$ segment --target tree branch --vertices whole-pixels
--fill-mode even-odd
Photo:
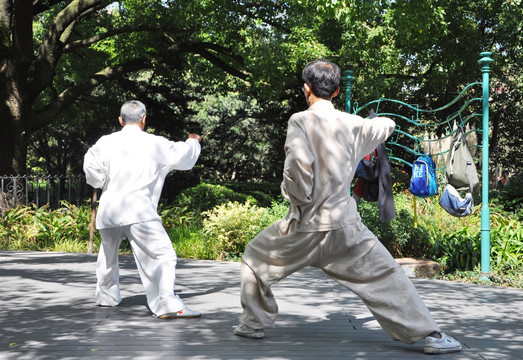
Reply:
[[[209,51],[205,44],[191,44],[187,45],[187,49],[190,49],[193,53],[201,55],[203,57],[211,63],[216,66],[228,73],[245,81],[249,76],[249,74],[243,72],[233,67]],[[218,49],[218,47],[215,48]]]
[[[247,17],[255,20],[259,19],[271,26],[278,29],[283,31],[288,34],[292,33],[291,29],[289,29],[283,26],[283,25],[273,21],[270,19],[264,17],[260,17],[253,14],[249,11],[245,9],[256,8],[262,5],[259,1],[254,3],[244,5],[245,10],[240,8],[236,10]],[[279,5],[276,7],[281,7],[281,3],[279,2],[275,2],[275,5]]]
[[[33,15],[37,15],[48,10],[55,5],[63,1],[64,0],[37,0],[33,1]]]
[[[76,49],[89,46],[95,43],[110,37],[117,35],[134,32],[151,31],[163,31],[174,32],[180,34],[187,32],[189,30],[176,29],[163,29],[156,26],[141,26],[135,27],[129,26],[110,30],[102,34],[98,34],[94,36],[84,39],[69,42],[63,47],[63,52],[72,52]]]
[[[32,83],[29,86],[30,91],[29,98],[34,99],[52,80],[54,68],[60,57],[63,46],[63,41],[66,41],[71,29],[71,25],[83,17],[95,11],[108,5],[111,0],[73,0],[61,11],[57,14],[53,22],[47,30],[40,47],[39,52],[29,77]]]
[[[33,47],[32,40],[33,42],[32,26],[31,7],[25,6],[20,2],[15,2],[12,8],[13,19],[11,24],[12,30],[13,57],[20,63],[16,66],[20,69],[20,76],[24,78],[27,74],[27,69],[32,58],[33,52]]]
[[[184,43],[178,44],[175,39],[164,33],[164,39],[168,41],[170,44],[169,50],[172,50],[180,52],[190,52],[196,54],[198,54],[203,57],[214,65],[220,68],[230,74],[243,80],[246,80],[250,75],[241,71],[228,64],[223,60],[209,51],[212,50],[219,54],[227,56],[241,65],[244,64],[243,58],[233,52],[232,48],[227,48],[217,44],[206,42]]]
[[[75,100],[88,91],[105,82],[127,73],[145,69],[151,66],[151,62],[147,59],[136,59],[115,67],[108,67],[87,78],[75,85],[68,88],[41,110],[34,113],[26,128],[26,132],[31,132],[36,130],[47,124],[59,113],[72,104]]]
[[[243,57],[240,56],[234,53],[234,52],[231,48],[227,48],[217,44],[206,42],[202,42],[201,45],[206,49],[210,49],[227,56],[242,65],[244,65],[244,61]]]

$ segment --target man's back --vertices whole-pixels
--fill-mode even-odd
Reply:
[[[282,188],[287,195],[292,205],[299,207],[300,221],[297,231],[322,231],[340,228],[354,221],[357,216],[356,205],[350,196],[349,190],[357,164],[364,156],[372,151],[392,133],[395,124],[392,120],[384,118],[376,118],[372,120],[365,120],[360,117],[335,110],[331,102],[323,100],[313,104],[308,110],[294,114],[290,119],[285,148],[286,156]]]
[[[85,164],[88,170],[90,166],[94,171],[86,171],[87,182],[96,187],[103,187],[97,219],[97,228],[103,228],[127,225],[133,223],[159,219],[157,212],[157,206],[166,175],[173,169],[188,170],[195,164],[200,152],[198,140],[190,139],[185,142],[173,142],[161,137],[143,132],[138,126],[129,125],[124,127],[121,131],[103,137],[86,153]],[[104,176],[102,184],[96,182],[96,177],[100,175],[99,170]],[[89,173],[94,174],[93,179],[90,179]]]

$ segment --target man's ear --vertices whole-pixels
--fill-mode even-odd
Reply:
[[[146,121],[146,116],[145,114],[140,122],[140,127],[143,131],[144,130]]]
[[[332,96],[332,98],[334,98],[339,95],[340,89],[340,88],[339,86]]]
[[[123,128],[124,125],[125,127],[125,123],[122,117],[120,115],[119,117],[118,120],[119,118],[119,122]]]
[[[312,93],[312,90],[309,84],[305,83],[304,84],[304,91],[306,95]]]

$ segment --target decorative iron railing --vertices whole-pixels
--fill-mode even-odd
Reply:
[[[85,177],[81,175],[59,176],[48,175],[44,176],[37,176],[25,175],[23,176],[0,176],[0,206],[1,216],[3,217],[6,210],[12,207],[22,205],[34,205],[37,207],[47,205],[51,208],[56,208],[60,207],[60,202],[65,201],[77,205],[85,201],[92,195],[92,190],[85,182]]]
[[[40,207],[46,205],[53,210],[61,207],[61,202],[64,201],[74,205],[89,204],[92,199],[93,193],[93,188],[86,184],[84,175],[55,176],[51,175],[43,176],[29,175],[22,176],[0,176],[0,217],[3,218],[6,210],[20,205]],[[175,172],[171,174],[166,178],[161,197],[163,201],[172,202],[181,191],[186,188],[197,185],[200,181],[199,177],[188,174],[181,175]]]

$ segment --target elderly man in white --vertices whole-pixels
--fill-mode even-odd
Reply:
[[[143,103],[133,100],[122,105],[119,120],[122,130],[102,137],[87,152],[84,159],[84,169],[87,183],[95,188],[103,188],[95,225],[99,229],[102,240],[97,262],[96,304],[103,306],[115,306],[121,303],[119,280],[118,250],[122,239],[127,238],[130,242],[142,282],[145,289],[148,307],[155,317],[166,319],[200,317],[200,312],[185,307],[184,302],[174,293],[175,273],[177,258],[170,239],[164,229],[156,210],[166,175],[173,170],[191,170],[200,155],[200,135],[190,134],[185,142],[176,142],[144,132],[146,109]]]

